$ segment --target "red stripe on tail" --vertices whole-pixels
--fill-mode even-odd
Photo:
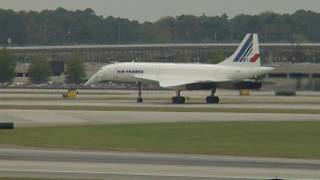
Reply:
[[[254,63],[260,58],[260,54],[258,53],[254,55],[250,60],[251,63]]]

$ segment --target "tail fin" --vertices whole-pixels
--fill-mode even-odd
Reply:
[[[224,61],[220,63],[220,65],[235,66],[252,67],[256,67],[261,66],[260,57],[259,45],[258,40],[258,35],[256,34],[247,34],[233,55],[228,58]]]

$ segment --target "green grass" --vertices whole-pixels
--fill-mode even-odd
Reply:
[[[129,151],[155,152],[170,153],[185,153],[204,154],[227,155],[255,156],[274,157],[307,158],[313,158],[320,159],[320,122],[219,122],[213,123],[173,123],[139,124],[106,125],[86,126],[62,127],[43,127],[21,128],[11,131],[0,131],[0,144],[39,147],[102,150]]]
[[[9,178],[5,177],[1,177],[1,174],[0,176],[0,180],[64,180],[62,179],[58,178],[60,179],[56,179],[42,178],[22,178],[18,177],[20,178],[16,177],[15,178],[11,177]],[[67,179],[70,180],[76,180],[74,179]]]
[[[61,179],[55,179],[41,178],[8,178],[2,177],[4,178],[0,177],[0,180],[63,180]]]

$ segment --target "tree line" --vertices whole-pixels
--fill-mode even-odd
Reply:
[[[28,72],[30,79],[31,83],[38,84],[45,83],[49,81],[52,74],[52,67],[48,58],[45,56],[38,55],[33,57],[29,65]],[[66,83],[79,84],[85,81],[86,75],[85,73],[84,60],[79,56],[75,54],[69,58],[66,62]],[[16,74],[15,70],[17,64],[14,56],[9,50],[5,49],[0,49],[0,83],[11,83],[14,79]]]
[[[0,10],[0,45],[51,45],[74,44],[104,44],[127,43],[183,43],[190,42],[197,43],[232,42],[239,41],[247,32],[255,32],[260,34],[261,42],[320,42],[320,13],[303,10],[299,10],[292,14],[279,14],[271,12],[266,12],[255,15],[247,15],[243,14],[230,18],[225,14],[218,16],[207,16],[204,14],[200,16],[188,15],[183,15],[175,17],[164,17],[154,22],[145,22],[141,23],[137,21],[124,18],[118,18],[111,16],[107,17],[99,16],[91,9],[70,11],[60,7],[55,10],[44,10],[40,12],[32,11],[22,11],[16,12],[12,10]]]

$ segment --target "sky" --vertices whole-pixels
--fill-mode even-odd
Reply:
[[[175,16],[185,14],[191,14],[199,16],[203,14],[210,16],[222,15],[223,13],[227,13],[229,17],[232,17],[239,14],[256,14],[267,11],[271,11],[279,13],[292,13],[299,9],[311,10],[316,12],[320,12],[320,0],[0,0],[0,9],[27,10],[35,10],[40,11],[44,9],[55,9],[58,7],[62,7],[70,10],[92,8],[98,15],[107,16],[111,15],[117,17],[128,18],[132,20],[137,20],[141,22],[146,21],[155,21],[166,16]]]

